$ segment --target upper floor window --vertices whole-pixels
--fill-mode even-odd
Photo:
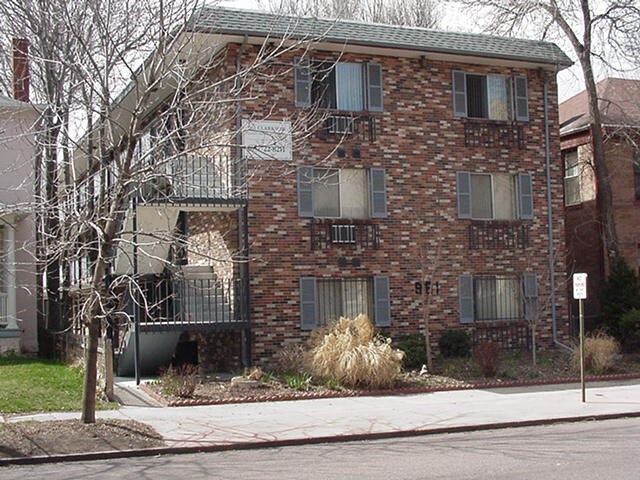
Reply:
[[[564,153],[564,167],[565,171],[564,176],[565,202],[567,206],[581,203],[582,199],[581,191],[579,159],[577,150],[573,150]]]
[[[382,69],[380,65],[372,63],[320,62],[312,62],[308,59],[295,59],[295,105],[303,107],[315,104],[323,108],[335,109],[345,111],[383,111]]]
[[[507,121],[512,120],[529,121],[527,79],[521,76],[511,77],[499,75],[493,75],[473,74],[460,71],[453,71],[453,94],[454,114],[461,117],[478,118]]]
[[[522,174],[514,175],[506,173],[479,173],[457,172],[457,202],[459,218],[466,218],[482,220],[495,220],[528,219],[533,218],[533,207],[532,180],[530,174]]]
[[[298,167],[298,208],[300,216],[313,217],[361,219],[372,217],[386,217],[387,212],[386,199],[386,177],[384,169],[374,168],[368,170],[360,169],[338,169],[332,168]]]

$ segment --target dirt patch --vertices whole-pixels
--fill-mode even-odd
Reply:
[[[39,456],[63,454],[138,449],[164,446],[164,442],[158,433],[148,425],[133,421],[113,420],[99,420],[94,424],[84,424],[77,420],[34,422],[34,421],[0,424],[0,456],[5,458]]]
[[[378,391],[350,388],[328,383],[322,384],[310,382],[300,389],[293,388],[284,381],[285,376],[266,374],[261,380],[243,383],[242,388],[233,387],[228,376],[208,376],[201,379],[192,397],[184,398],[164,392],[160,382],[147,383],[144,387],[154,393],[156,397],[169,405],[185,405],[252,402],[348,396],[403,394],[430,391],[516,385],[532,385],[570,381],[577,381],[578,372],[571,366],[569,354],[561,351],[540,352],[536,365],[532,365],[530,354],[523,352],[502,354],[496,377],[489,378],[483,377],[478,366],[472,358],[446,359],[438,359],[433,374],[421,374],[417,371],[403,372],[392,388]],[[623,378],[627,375],[636,376],[640,374],[640,363],[638,357],[624,355],[607,374]],[[610,379],[601,376],[601,380]]]
[[[276,377],[241,388],[234,388],[228,380],[224,380],[214,376],[202,380],[197,386],[193,396],[187,399],[195,403],[202,402],[235,402],[269,400],[296,398],[308,398],[328,396],[354,396],[373,392],[369,390],[340,387],[331,387],[311,383],[308,388],[302,389],[292,388]],[[393,389],[401,393],[406,390],[417,389],[443,389],[470,386],[469,383],[451,378],[438,375],[420,375],[416,372],[408,372],[401,375]],[[165,393],[159,383],[153,382],[145,385],[170,403],[182,401],[186,399]]]

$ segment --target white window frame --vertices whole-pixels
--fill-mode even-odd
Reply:
[[[564,153],[563,157],[564,165],[564,179],[563,177],[565,196],[565,206],[569,206],[578,205],[582,203],[582,186],[581,182],[580,161],[577,149],[575,149]],[[578,197],[577,201],[571,202],[567,194],[568,190],[567,185],[569,180],[574,180],[578,185]],[[575,154],[575,165],[571,168],[575,168],[575,175],[568,175],[567,163],[568,155],[570,154]]]

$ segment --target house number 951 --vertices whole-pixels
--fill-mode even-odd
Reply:
[[[423,290],[427,294],[433,293],[431,294],[439,295],[439,282],[435,282],[434,287],[435,292],[431,292],[431,281],[427,281],[423,282],[415,282],[414,286],[416,294],[421,295],[423,294]]]

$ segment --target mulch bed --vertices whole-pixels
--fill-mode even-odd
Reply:
[[[99,420],[94,424],[84,424],[77,420],[42,421],[41,422],[31,421],[8,423],[0,423],[0,458],[11,458],[55,455],[92,452],[117,451],[158,447],[165,446],[162,438],[151,426],[134,421],[112,420]]]
[[[230,382],[216,377],[203,379],[191,398],[183,398],[165,394],[157,381],[140,385],[143,390],[162,404],[168,406],[212,405],[220,404],[241,403],[363,396],[399,395],[468,389],[530,386],[579,382],[579,377],[571,367],[567,355],[561,352],[552,352],[541,355],[536,366],[531,365],[528,356],[506,356],[502,363],[498,377],[494,378],[483,378],[470,359],[453,360],[438,366],[438,374],[421,375],[415,371],[404,373],[392,389],[376,390],[340,388],[336,390],[320,385],[312,385],[305,391],[296,390],[275,379],[265,382],[259,382],[255,387],[238,389],[232,388]],[[625,359],[617,364],[613,370],[606,375],[587,375],[587,381],[600,381],[633,379],[640,378],[640,364],[637,357],[633,356]]]

